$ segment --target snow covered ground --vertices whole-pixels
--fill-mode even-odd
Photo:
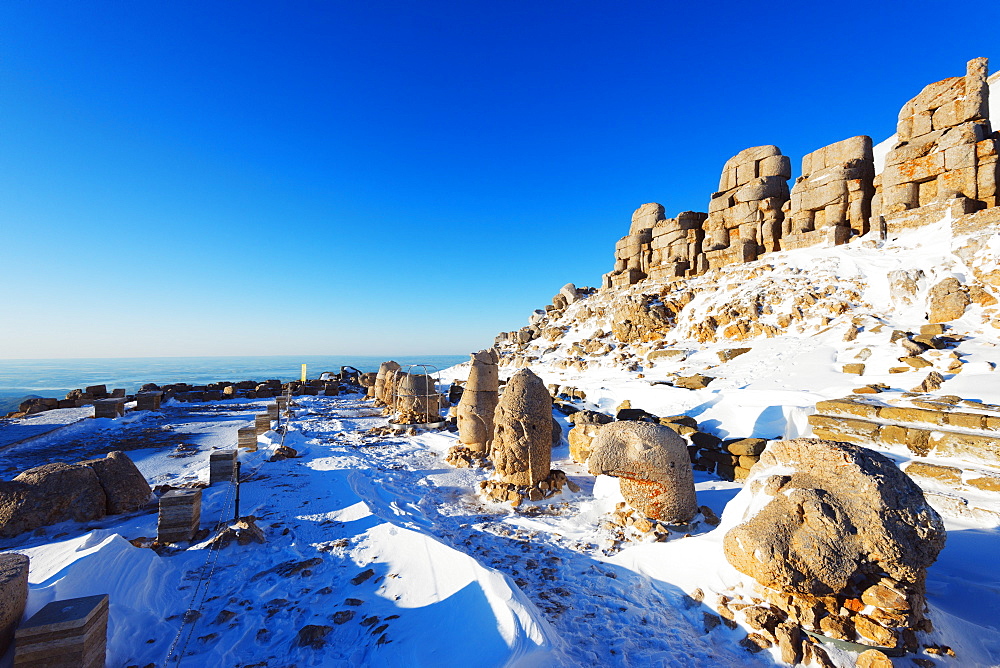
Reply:
[[[299,397],[283,443],[298,450],[300,458],[266,462],[282,435],[272,431],[262,437],[269,447],[241,456],[248,481],[241,485],[241,515],[256,515],[267,543],[210,550],[208,541],[161,555],[128,541],[155,536],[156,514],[151,510],[83,525],[68,523],[0,544],[31,557],[29,616],[51,600],[101,593],[110,593],[108,666],[186,665],[193,666],[764,666],[780,663],[771,653],[749,654],[737,644],[747,631],[719,625],[706,634],[706,619],[715,595],[740,579],[721,556],[721,535],[741,515],[740,486],[698,473],[698,502],[724,515],[720,528],[658,543],[637,543],[616,552],[603,520],[621,499],[615,478],[594,478],[569,459],[565,443],[554,451],[553,467],[563,469],[582,491],[519,508],[486,503],[473,492],[484,471],[448,467],[442,456],[456,442],[454,433],[434,432],[413,436],[373,436],[365,432],[387,421],[355,394],[342,397]],[[993,528],[951,522],[948,545],[931,571],[928,587],[937,631],[930,639],[953,646],[959,654],[953,665],[986,667],[1000,660],[995,621],[1000,610],[1000,579],[986,558],[1000,546],[1000,532]],[[207,453],[214,447],[232,447],[237,431],[264,402],[170,405],[163,414],[136,413],[119,422],[90,420],[91,439],[75,435],[73,451],[64,449],[66,461],[90,456],[88,444],[165,432],[174,440],[128,451],[153,484],[207,480]],[[202,527],[228,524],[233,514],[231,484],[217,484],[205,490]],[[318,625],[323,647],[296,645],[300,629]],[[29,459],[30,450],[47,444],[18,446],[3,453],[8,465]],[[182,623],[187,609],[199,611],[190,622]],[[853,665],[850,655],[837,655],[841,665]]]

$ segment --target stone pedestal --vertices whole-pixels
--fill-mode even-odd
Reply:
[[[255,426],[249,426],[238,429],[238,448],[245,448],[251,451],[256,451],[257,447],[257,432]]]
[[[210,484],[214,484],[218,482],[230,482],[234,476],[237,453],[236,449],[214,450],[210,455]]]
[[[190,541],[197,530],[200,522],[200,512],[202,493],[200,489],[190,490],[172,490],[164,494],[160,499],[157,532],[157,540],[161,543],[175,543],[183,541]]]
[[[137,410],[159,410],[163,393],[159,391],[153,391],[151,392],[144,392],[136,394]]]
[[[124,415],[126,399],[122,398],[108,398],[94,400],[95,418],[109,418],[113,419]]]
[[[101,668],[105,667],[109,601],[108,594],[49,602],[17,630],[14,665],[19,668]]]
[[[255,424],[256,434],[259,435],[269,431],[271,427],[271,417],[269,413],[255,414]]]
[[[287,405],[287,398],[284,394],[275,397],[275,401],[278,406],[280,412],[286,411]]]
[[[267,412],[271,420],[278,420],[280,415],[278,403],[273,404],[267,404]]]
[[[0,554],[0,655],[4,654],[14,637],[15,629],[23,614],[27,598],[29,561],[27,556],[15,553]]]

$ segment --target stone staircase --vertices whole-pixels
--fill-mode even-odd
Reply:
[[[1000,522],[1000,405],[981,403],[952,396],[931,396],[905,393],[894,400],[885,400],[869,395],[817,402],[815,414],[808,417],[813,433],[818,438],[871,445],[914,458],[903,465],[903,470],[924,490],[929,502],[942,514]],[[923,461],[931,456],[936,461]]]

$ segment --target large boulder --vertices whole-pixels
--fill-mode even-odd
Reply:
[[[4,654],[13,639],[16,628],[24,612],[27,599],[28,587],[29,558],[23,554],[13,553],[0,554],[0,657]]]
[[[78,464],[51,463],[22,472],[10,482],[0,482],[0,536],[10,537],[48,525],[68,520],[87,521],[106,516],[106,496],[94,470],[87,466]]]
[[[528,369],[521,369],[513,375],[506,385],[504,392],[498,403],[494,419],[494,436],[491,454],[497,472],[504,482],[522,486],[533,485],[545,479],[550,474],[551,450],[553,432],[552,403],[551,398],[542,380]]]
[[[470,374],[457,408],[457,424],[459,432],[459,440],[464,446],[477,453],[488,454],[494,431],[494,416],[499,398],[498,352],[494,349],[488,349],[471,354],[471,367]]]
[[[887,576],[899,581],[922,584],[925,569],[933,563],[944,544],[946,534],[940,517],[927,503],[920,489],[889,458],[859,445],[805,438],[772,443],[762,454],[749,482],[750,493],[758,498],[749,507],[757,509],[724,536],[725,556],[734,567],[770,589],[820,596],[848,591],[861,582]],[[766,469],[774,467],[775,473],[769,476]]]
[[[620,478],[620,488],[628,504],[649,518],[674,523],[688,523],[697,512],[696,496],[686,441],[670,428],[653,423],[632,421],[619,421],[601,426],[592,442],[592,450],[588,462],[589,471],[596,475],[612,475]]]
[[[146,505],[152,495],[152,491],[144,476],[125,453],[118,451],[113,451],[104,458],[78,462],[89,467],[96,473],[106,498],[106,514],[117,514],[130,512]]]

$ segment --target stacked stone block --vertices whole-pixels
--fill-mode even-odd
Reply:
[[[228,449],[224,450],[217,450],[210,453],[210,484],[214,484],[218,482],[230,482],[234,477],[237,454],[237,449]]]
[[[103,399],[94,400],[95,418],[108,418],[113,419],[124,415],[126,399],[122,398],[107,398]]]
[[[280,416],[279,405],[276,403],[266,405],[267,412],[271,420],[279,420]]]
[[[157,391],[151,391],[147,392],[141,392],[136,395],[137,410],[144,410],[151,411],[160,410],[162,397],[163,392]]]
[[[647,277],[647,273],[652,264],[652,249],[653,229],[659,222],[664,220],[664,207],[657,203],[646,203],[633,212],[629,234],[618,241],[615,250],[615,269],[605,277],[605,287],[633,285]]]
[[[700,212],[686,211],[680,213],[674,218],[658,221],[652,231],[651,247],[652,251],[651,265],[647,271],[648,276],[660,280],[678,277],[691,276],[697,273],[697,267],[705,234],[703,228],[707,214]]]
[[[107,594],[49,602],[17,630],[14,665],[19,668],[101,668],[105,667],[109,602]]]
[[[255,426],[246,426],[238,429],[238,448],[245,448],[252,452],[257,450],[257,439],[258,433]]]
[[[706,239],[703,245],[706,267],[713,268],[730,264],[755,260],[760,253],[778,251],[783,217],[782,208],[789,198],[787,181],[791,175],[790,159],[782,154],[777,146],[767,145],[745,149],[726,162],[720,181],[719,192],[713,193],[709,206],[708,218],[705,224]]]
[[[856,136],[827,146],[804,156],[802,162],[802,175],[796,180],[785,208],[781,244],[782,250],[822,244],[835,245],[844,243],[853,235],[864,235],[868,230],[875,172],[872,142],[869,136]]]
[[[202,493],[201,489],[179,489],[167,491],[160,499],[157,532],[157,540],[161,543],[175,543],[191,540],[199,528]]]
[[[263,434],[271,429],[271,417],[269,413],[261,413],[255,415],[255,427],[257,435]]]
[[[960,197],[978,201],[980,206],[997,206],[998,137],[989,124],[989,88],[987,84],[988,62],[986,58],[977,58],[968,62],[965,76],[948,78],[927,86],[901,109],[897,126],[897,143],[887,154],[884,170],[877,181],[876,213],[884,219],[892,232],[892,219],[903,212],[935,202]]]

